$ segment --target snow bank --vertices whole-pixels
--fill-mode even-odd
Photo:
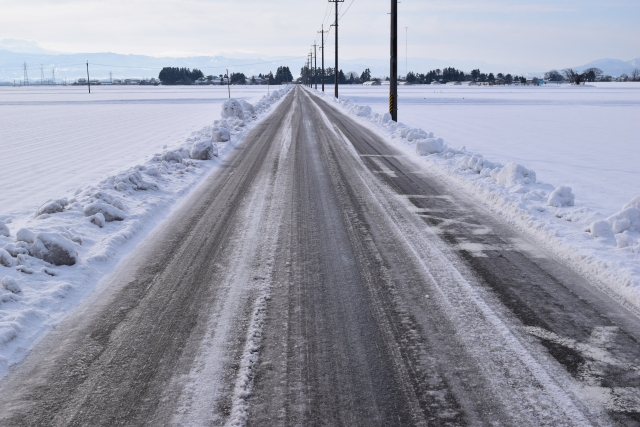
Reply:
[[[364,125],[385,136],[401,150],[418,155],[421,161],[428,164],[430,170],[483,203],[492,211],[520,229],[586,276],[595,279],[625,300],[640,308],[640,196],[636,196],[617,213],[606,216],[585,206],[576,203],[576,196],[570,186],[557,186],[538,181],[536,172],[518,163],[509,162],[504,165],[485,159],[481,154],[468,152],[465,147],[454,148],[431,132],[391,121],[388,113],[382,114],[372,113],[370,108],[357,105],[345,98],[336,99],[332,96],[318,92],[318,95],[356,117]]]
[[[108,273],[122,256],[123,245],[138,235],[138,240],[153,227],[179,198],[184,196],[216,166],[221,158],[228,154],[260,117],[264,116],[291,87],[285,87],[264,96],[253,105],[245,101],[228,100],[222,107],[221,119],[215,120],[212,125],[193,132],[176,146],[147,157],[146,161],[111,175],[96,183],[90,183],[69,195],[58,194],[43,204],[30,215],[12,218],[0,215],[0,300],[0,376],[4,374],[10,365],[20,360],[34,340],[91,292],[102,275]]]
[[[618,212],[604,220],[600,220],[595,222],[590,225],[589,230],[593,238],[614,236],[617,248],[625,248],[630,247],[636,252],[640,252],[640,196],[637,196],[628,203],[623,206],[623,210]]]

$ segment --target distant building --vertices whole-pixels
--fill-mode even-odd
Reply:
[[[378,81],[372,80],[374,81],[368,81],[363,83],[363,86],[380,86],[383,84],[379,81]]]

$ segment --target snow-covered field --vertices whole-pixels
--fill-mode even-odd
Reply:
[[[32,212],[48,198],[59,197],[89,183],[93,183],[123,168],[133,166],[166,146],[176,146],[185,137],[211,123],[214,117],[218,118],[222,102],[228,98],[227,87],[93,86],[89,95],[86,87],[30,87],[0,87],[0,142],[2,149],[0,160],[0,215],[20,216],[27,212]],[[267,93],[267,87],[233,87],[233,97],[254,102]]]
[[[21,359],[36,339],[96,288],[96,283],[107,273],[208,174],[215,170],[220,161],[242,138],[245,132],[276,103],[287,89],[267,92],[267,87],[232,87],[233,103],[227,102],[227,87],[106,87],[93,87],[90,96],[85,88],[63,87],[0,88],[0,273],[0,377],[10,365]]]
[[[589,87],[556,86],[534,87],[506,87],[429,86],[401,87],[399,91],[399,124],[388,121],[388,87],[341,87],[341,99],[335,105],[356,117],[364,124],[383,135],[425,167],[451,183],[453,191],[460,191],[477,200],[522,230],[576,269],[595,279],[594,283],[621,301],[640,310],[640,125],[637,118],[640,101],[640,83],[605,83]],[[335,101],[331,93],[324,93],[325,99]]]
[[[608,215],[617,211],[634,196],[640,194],[640,121],[637,116],[640,109],[640,83],[595,83],[596,87],[578,87],[566,85],[547,85],[543,87],[534,87],[416,86],[399,87],[398,112],[399,122],[432,132],[454,147],[464,146],[471,152],[483,154],[485,158],[497,162],[516,162],[536,171],[539,180],[556,185],[567,185],[573,188],[577,203]],[[388,111],[388,86],[340,86],[340,95],[358,104],[370,106],[373,112],[382,114]]]

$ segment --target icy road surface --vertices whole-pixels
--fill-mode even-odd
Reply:
[[[252,425],[356,426],[459,425],[549,426],[636,425],[640,422],[640,319],[482,208],[461,198],[378,136],[300,87],[289,93],[277,110],[253,129],[219,169],[137,254],[104,288],[37,345],[23,363],[7,375],[0,386],[0,426],[117,425]]]

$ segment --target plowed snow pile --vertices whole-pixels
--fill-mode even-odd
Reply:
[[[0,376],[4,374],[10,365],[20,360],[36,338],[93,291],[100,278],[110,271],[128,250],[126,242],[141,240],[169,211],[182,198],[220,164],[220,159],[230,152],[246,133],[290,88],[282,88],[263,96],[264,90],[259,87],[233,90],[250,100],[218,98],[207,103],[202,97],[188,110],[197,116],[190,123],[214,123],[209,126],[201,126],[157,152],[131,152],[128,146],[137,144],[126,131],[108,145],[115,154],[105,155],[113,172],[99,180],[86,182],[71,191],[64,191],[66,178],[56,174],[56,167],[62,169],[75,163],[67,157],[51,158],[46,167],[53,173],[44,175],[30,169],[28,159],[4,158],[7,163],[20,162],[19,173],[4,175],[1,185],[12,190],[3,202],[0,214]],[[93,160],[79,156],[84,163],[75,166],[78,175],[92,177],[92,169],[105,169],[97,148]],[[48,186],[49,182],[49,197],[32,206],[33,193],[40,195]],[[159,122],[163,131],[157,136],[175,135],[176,131]],[[68,149],[64,141],[52,140],[52,144]],[[80,132],[84,131],[81,120],[68,124],[77,126]],[[144,121],[141,126],[153,134],[154,128]],[[211,93],[210,88],[198,88],[198,94]],[[23,200],[15,200],[13,193],[24,193]],[[18,145],[15,138],[10,145],[18,153]],[[169,102],[178,112],[184,106]],[[138,103],[138,109],[144,117],[145,108]],[[128,111],[129,103],[126,99],[122,103]],[[203,118],[200,109],[208,111]],[[112,100],[110,106],[121,104]],[[91,137],[84,142],[91,145]],[[15,131],[13,139],[20,135]],[[75,144],[76,136],[69,144]],[[117,157],[121,157],[118,169]],[[214,114],[210,104],[217,110]]]
[[[571,182],[587,192],[587,201],[569,185],[553,185],[542,181],[547,178],[528,167],[527,159],[520,153],[537,152],[526,143],[513,139],[504,142],[505,158],[522,159],[517,161],[502,160],[500,154],[495,152],[496,143],[485,145],[494,149],[491,161],[481,154],[447,142],[447,135],[427,131],[442,118],[435,115],[419,116],[427,108],[415,99],[406,100],[407,96],[426,95],[434,90],[430,86],[406,89],[405,105],[402,109],[403,92],[399,94],[399,115],[410,118],[412,125],[392,122],[382,103],[375,103],[374,107],[359,105],[349,99],[349,94],[354,94],[356,99],[379,100],[380,94],[372,95],[373,91],[354,88],[343,92],[348,94],[339,100],[328,94],[320,94],[327,100],[352,115],[363,124],[382,135],[434,173],[451,182],[453,187],[482,202],[494,212],[519,228],[587,276],[596,279],[598,284],[640,309],[640,172],[637,161],[640,157],[637,120],[627,120],[625,129],[617,129],[619,137],[607,143],[581,139],[567,130],[552,141],[557,151],[547,151],[546,155],[557,168],[549,175]],[[584,92],[601,88],[549,88],[568,91],[565,99],[560,95],[555,101],[571,111],[579,112],[581,108],[571,109],[572,104],[580,104],[580,97],[586,98],[583,104],[610,107],[614,102],[600,101],[598,96],[591,94],[587,98]],[[623,93],[617,95],[619,110],[612,111],[617,115],[634,114],[640,104],[640,85],[622,87]],[[483,138],[491,139],[492,132],[499,133],[499,122],[503,119],[495,119],[496,131],[485,122],[461,121],[457,125],[476,136],[471,141],[480,146]],[[609,170],[606,177],[594,173],[606,161],[625,166],[617,170]],[[521,123],[524,118],[516,116],[513,105],[502,110],[503,118]],[[539,88],[499,88],[495,91],[534,91]],[[536,105],[542,102],[541,93],[534,93],[532,103]],[[575,158],[568,156],[557,158],[557,152],[575,153]],[[476,96],[489,98],[492,87]],[[573,164],[578,155],[583,166],[577,169]],[[588,157],[584,155],[585,145],[594,148]],[[613,154],[614,160],[606,158],[613,147],[619,148]],[[612,184],[609,188],[602,188],[602,179]],[[620,154],[627,156],[624,162],[615,160]],[[443,96],[439,88],[437,95],[442,102]],[[475,104],[475,110],[482,111],[482,107]],[[480,88],[469,88],[465,94]],[[464,112],[466,107],[460,107],[458,113]],[[565,129],[574,129],[566,123]],[[548,140],[539,144],[549,145]],[[600,114],[612,114],[603,110]],[[536,162],[545,163],[539,157]],[[556,127],[563,128],[561,121]],[[452,99],[448,103],[459,102]]]

